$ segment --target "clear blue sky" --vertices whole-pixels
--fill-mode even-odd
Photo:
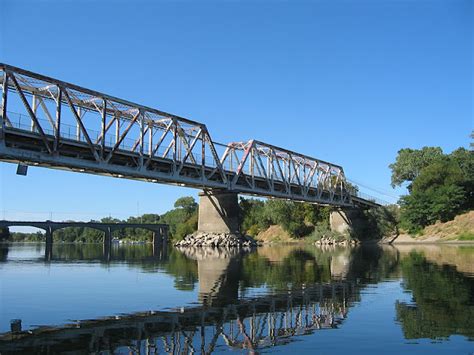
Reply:
[[[396,196],[404,191],[391,189],[389,164],[394,160],[398,150],[405,147],[440,146],[448,152],[460,146],[468,147],[473,126],[473,6],[472,0],[395,1],[210,1],[206,2],[184,1],[38,1],[0,0],[0,61],[24,68],[203,122],[207,125],[214,139],[219,142],[238,141],[254,138],[340,164],[351,179]],[[30,167],[28,177],[15,176],[16,166],[1,163],[1,209],[7,218],[49,218],[52,210],[54,219],[70,218],[85,219],[111,214],[121,218],[146,212],[162,213],[170,208],[177,197],[197,194],[196,190]]]

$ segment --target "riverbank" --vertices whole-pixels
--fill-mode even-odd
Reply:
[[[391,242],[395,244],[408,244],[406,243],[415,244],[424,243],[429,244],[438,243],[447,244],[445,243],[454,244],[470,244],[474,243],[474,211],[472,211],[456,216],[453,220],[446,222],[438,222],[433,225],[428,226],[423,229],[419,235],[410,235],[406,233],[402,233]]]

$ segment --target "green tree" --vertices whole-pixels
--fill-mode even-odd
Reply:
[[[438,220],[442,221],[446,221],[451,219],[459,213],[466,204],[467,195],[463,187],[464,181],[464,174],[458,163],[452,159],[443,159],[432,164],[424,168],[412,184],[412,190],[410,195],[402,197],[401,202],[402,210],[401,217],[404,227],[410,231],[415,232],[428,225],[434,223]]]
[[[450,154],[444,155],[440,147],[424,147],[420,150],[404,149],[399,151],[396,162],[390,165],[392,172],[392,186],[398,186],[405,182],[409,183],[408,187],[409,195],[402,197],[400,201],[401,209],[401,225],[411,232],[417,232],[424,227],[437,221],[446,221],[467,210],[474,208],[474,152],[461,148],[457,149]]]
[[[187,213],[191,213],[195,211],[197,209],[198,205],[193,197],[189,196],[185,196],[185,197],[178,198],[174,204],[175,209],[176,208],[180,208],[184,209]]]
[[[246,233],[252,236],[256,236],[258,233],[267,228],[271,225],[271,221],[269,219],[265,214],[265,207],[266,205],[264,201],[255,199],[249,199],[241,198],[239,204],[241,211],[241,230]]]
[[[175,233],[173,237],[176,240],[181,240],[187,235],[191,234],[197,230],[198,224],[198,214],[199,213],[195,212],[190,215],[186,221],[177,225]]]
[[[449,156],[449,159],[459,166],[462,173],[462,180],[458,184],[463,188],[466,193],[465,204],[461,207],[465,210],[470,210],[474,208],[474,151],[470,151],[464,148],[459,148],[451,153]]]
[[[240,202],[242,217],[241,229],[245,232],[253,236],[273,225],[279,225],[293,237],[300,238],[309,235],[317,224],[322,224],[328,226],[330,210],[328,207],[323,207],[313,204],[288,201],[277,199],[272,199],[264,201],[253,199],[246,199],[242,198]]]
[[[395,163],[388,165],[392,171],[391,181],[392,187],[399,186],[406,182],[410,183],[414,181],[420,173],[422,169],[443,157],[443,150],[439,147],[424,147],[420,150],[414,150],[409,148],[401,149],[398,153]],[[411,187],[409,184],[408,188],[410,191]]]
[[[169,225],[170,235],[173,239],[178,240],[182,239],[185,235],[190,234],[197,229],[198,204],[195,201],[193,197],[186,196],[188,197],[181,197],[174,203],[175,209],[169,211],[162,215],[160,220],[161,222]]]

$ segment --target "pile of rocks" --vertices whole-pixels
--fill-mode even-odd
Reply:
[[[337,245],[344,246],[360,244],[358,243],[360,242],[354,239],[347,240],[349,239],[340,240],[330,237],[324,237],[324,235],[321,239],[315,242],[316,245]]]
[[[231,247],[235,248],[244,247],[250,247],[257,246],[257,243],[250,237],[238,234],[220,233],[209,233],[197,232],[187,236],[182,240],[176,243],[175,246],[180,247]]]
[[[227,248],[225,247],[220,247],[216,248],[212,247],[196,247],[192,246],[184,247],[177,246],[176,248],[181,252],[188,258],[200,261],[202,260],[219,259],[231,259],[237,257],[253,250],[251,247],[242,247],[238,248],[232,247]]]

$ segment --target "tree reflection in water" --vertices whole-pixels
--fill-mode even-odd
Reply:
[[[446,338],[454,334],[463,335],[474,340],[474,280],[457,271],[455,266],[447,265],[437,265],[427,260],[421,252],[412,252],[401,261],[405,287],[413,293],[413,304],[401,303],[396,303],[397,318],[401,322],[404,333],[406,339],[425,338]]]

